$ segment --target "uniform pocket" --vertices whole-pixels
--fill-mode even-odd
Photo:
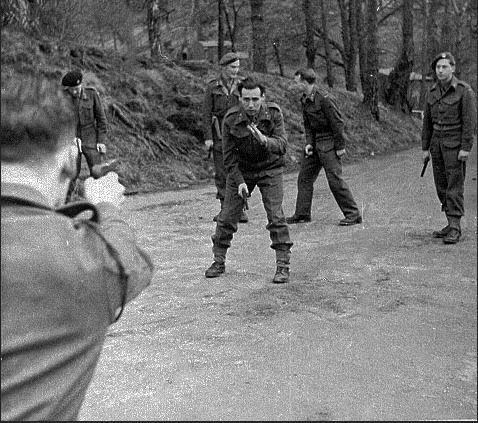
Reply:
[[[86,125],[95,123],[94,122],[93,101],[89,100],[87,101],[83,101],[80,106],[79,115],[79,117],[81,125]]]

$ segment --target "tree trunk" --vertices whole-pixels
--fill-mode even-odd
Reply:
[[[324,33],[324,47],[326,59],[326,77],[328,86],[331,88],[334,86],[334,82],[333,71],[331,60],[331,51],[329,41],[327,26],[327,21],[326,12],[324,4],[324,0],[320,0],[321,15],[322,29]]]
[[[302,5],[303,12],[305,17],[305,36],[304,45],[306,49],[307,67],[313,69],[315,68],[315,59],[317,47],[314,38],[314,16],[312,12],[311,7],[310,0],[303,0]]]
[[[367,0],[366,27],[367,35],[367,46],[365,76],[364,80],[365,84],[363,91],[364,96],[363,103],[368,106],[373,117],[378,121],[380,118],[378,104],[378,65],[377,32],[377,0]]]
[[[224,39],[223,18],[222,14],[223,8],[223,0],[217,0],[218,6],[218,49],[217,53],[218,61],[220,60],[224,53]]]
[[[153,59],[159,56],[161,52],[160,47],[160,17],[159,0],[148,0],[147,9],[147,21],[148,35],[150,50],[150,54]]]
[[[440,50],[445,51],[452,51],[454,46],[454,41],[453,43],[454,35],[452,20],[454,17],[450,8],[450,0],[445,0],[444,2],[443,23],[442,21],[441,31]]]
[[[413,0],[403,0],[402,11],[402,48],[400,56],[394,68],[388,78],[388,86],[384,93],[388,104],[393,105],[395,110],[400,110],[408,114],[411,112],[408,98],[408,91],[410,83],[410,77],[413,67],[414,48],[413,41]]]
[[[357,34],[362,34],[358,39],[359,66],[359,70],[362,92],[363,94],[367,83],[367,69],[366,71],[367,63],[367,53],[368,51],[366,47],[368,38],[365,32],[364,15],[363,10],[364,0],[356,0],[356,14]]]
[[[234,53],[236,51],[235,46],[235,27],[234,25],[234,30],[231,24],[229,14],[226,6],[224,2],[224,0],[221,0],[221,4],[226,21],[227,27],[227,32],[228,32],[231,43],[231,49]]]
[[[355,76],[356,67],[358,40],[356,14],[356,0],[349,0],[347,7],[344,0],[338,0],[341,19],[341,32],[344,48],[344,69],[346,89],[349,91],[357,91],[356,74]]]
[[[284,76],[283,67],[280,55],[278,44],[277,42],[273,42],[273,45],[276,58],[279,67],[280,75],[283,76]]]
[[[261,73],[267,73],[267,34],[263,14],[264,0],[250,0],[251,12],[252,40],[252,53],[253,71]]]
[[[430,66],[428,56],[429,35],[428,31],[430,16],[429,6],[430,0],[423,0],[422,5],[423,27],[423,33],[421,47],[421,58],[420,56],[421,76],[420,88],[419,109],[424,111],[425,105],[425,101],[427,89],[427,84],[426,80],[427,76],[430,72]]]

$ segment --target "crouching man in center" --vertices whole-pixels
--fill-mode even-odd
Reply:
[[[205,271],[205,276],[209,278],[220,276],[225,270],[225,259],[243,209],[244,202],[257,185],[262,195],[262,201],[267,215],[268,223],[266,227],[270,231],[271,248],[275,250],[277,268],[272,283],[288,283],[289,277],[290,249],[293,244],[290,239],[288,226],[286,222],[282,206],[283,196],[283,173],[287,139],[281,110],[277,104],[265,101],[265,87],[249,77],[239,83],[240,104],[230,109],[224,117],[223,126],[223,145],[224,163],[227,174],[226,191],[223,211],[217,220],[215,233],[212,237],[213,245],[214,263]]]

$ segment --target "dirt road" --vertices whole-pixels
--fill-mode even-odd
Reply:
[[[445,245],[430,234],[445,224],[433,186],[431,167],[421,179],[420,147],[388,157],[374,158],[344,168],[345,176],[363,213],[365,223],[351,227],[337,227],[338,220],[342,217],[321,173],[314,192],[313,222],[290,226],[293,248],[290,284],[278,286],[271,284],[275,266],[259,192],[254,191],[250,203],[250,222],[240,226],[229,252],[226,273],[218,279],[204,279],[204,271],[212,262],[210,237],[215,227],[211,219],[218,209],[214,187],[129,197],[126,204],[143,246],[149,250],[157,267],[152,285],[127,308],[121,320],[110,329],[96,374],[79,417],[84,420],[369,420],[477,419],[477,319],[476,310],[477,254],[476,149],[468,165],[465,197],[467,214],[462,223],[463,239],[456,245]],[[285,177],[286,196],[284,204],[286,215],[293,214],[296,192],[296,173]]]

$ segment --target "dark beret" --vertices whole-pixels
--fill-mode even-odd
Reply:
[[[307,69],[301,69],[296,72],[296,75],[300,75],[301,79],[302,79],[310,83],[316,82],[317,76],[314,70],[310,68],[305,68]]]
[[[74,87],[79,85],[82,81],[82,73],[79,71],[71,71],[64,75],[62,79],[62,85],[68,87]]]
[[[435,70],[437,62],[442,59],[448,59],[450,65],[455,65],[455,60],[453,56],[450,52],[442,52],[435,57],[432,62],[431,65],[432,70]]]
[[[239,60],[239,56],[234,52],[229,52],[222,56],[222,57],[219,62],[219,63],[221,66],[225,66],[238,60]]]

